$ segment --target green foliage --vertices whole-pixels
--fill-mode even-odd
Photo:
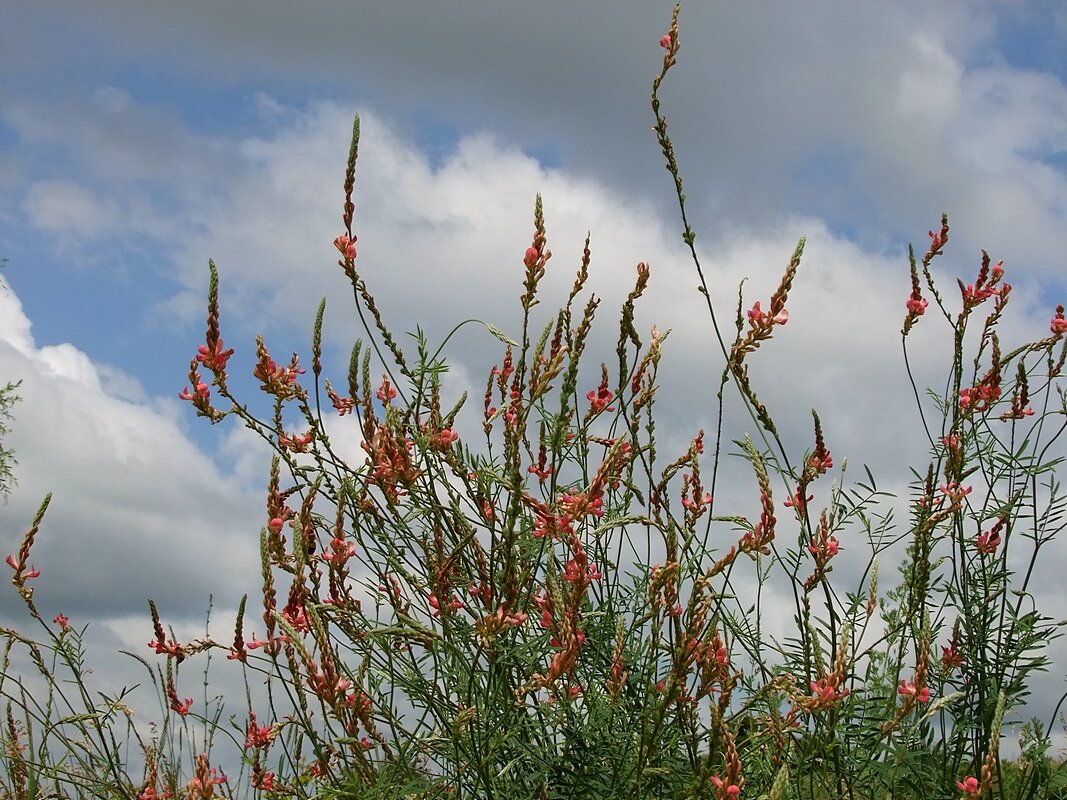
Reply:
[[[6,500],[12,489],[17,483],[13,470],[17,462],[12,450],[4,446],[4,439],[10,432],[10,424],[13,420],[12,407],[21,399],[17,393],[21,381],[8,383],[0,388],[0,499]]]

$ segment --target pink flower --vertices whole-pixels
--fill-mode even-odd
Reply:
[[[956,648],[954,643],[947,647],[942,646],[942,652],[941,663],[945,668],[950,670],[962,666],[964,660],[962,655]]]
[[[808,462],[809,466],[821,473],[833,468],[833,460],[831,455],[829,452],[825,452],[821,458],[817,455],[812,455]]]
[[[958,483],[954,481],[940,486],[940,491],[952,501],[961,500],[972,492],[973,486],[960,487]]]
[[[356,237],[350,238],[346,235],[341,235],[334,240],[334,245],[343,256],[349,260],[355,260],[357,253],[355,243]]]
[[[965,305],[976,305],[996,294],[996,289],[992,286],[987,286],[976,288],[975,284],[968,284],[963,290],[963,298]]]
[[[835,537],[831,536],[826,539],[825,543],[817,543],[813,541],[807,548],[809,552],[816,556],[825,554],[828,559],[837,555],[840,549],[839,540]]]
[[[383,377],[383,381],[376,394],[377,398],[384,403],[388,403],[392,399],[396,398],[397,394],[397,390],[391,384],[387,377]]]
[[[970,408],[979,412],[985,412],[1001,396],[1001,390],[999,386],[984,381],[976,387],[968,387],[960,390],[959,397],[959,406],[963,409]]]
[[[529,247],[525,253],[524,258],[524,264],[528,267],[533,267],[536,263],[540,255],[539,251],[533,247]]]
[[[825,677],[816,682],[812,680],[809,684],[812,694],[813,699],[816,700],[816,706],[823,708],[827,707],[849,694],[848,690],[839,690],[835,682]]]
[[[64,615],[62,613],[58,613],[55,617],[53,621],[60,626],[63,631],[69,630],[69,619]]]
[[[264,772],[257,783],[253,777],[253,788],[257,788],[263,791],[271,791],[274,787],[275,774],[273,771]]]
[[[937,252],[944,244],[944,240],[940,233],[936,233],[932,230],[928,232],[931,239],[931,251]]]
[[[787,310],[784,308],[772,317],[769,312],[762,311],[761,306],[761,301],[756,301],[747,315],[753,328],[764,327],[769,327],[775,324],[783,325],[787,323],[789,315]]]
[[[435,618],[440,616],[441,609],[439,600],[434,593],[428,594],[428,602],[433,611],[433,615]],[[456,610],[465,607],[465,604],[457,598],[455,598],[447,604],[448,609]]]
[[[451,429],[443,429],[437,433],[436,441],[439,447],[444,448],[448,448],[453,443],[459,439],[458,433]]]
[[[659,41],[660,46],[665,49],[669,50],[671,46],[672,38],[670,33],[666,33],[668,34],[663,35]]]
[[[978,538],[976,544],[976,548],[978,552],[984,555],[994,555],[1001,542],[1000,534],[993,530],[982,532]]]
[[[296,434],[290,435],[283,433],[279,435],[279,446],[295,453],[306,453],[313,437],[310,431],[308,433],[301,435]]]
[[[247,735],[244,747],[246,749],[265,747],[271,744],[278,731],[272,726],[261,727],[257,726],[255,714],[250,712],[250,717],[247,729]]]
[[[8,555],[5,560],[10,567],[16,571],[16,575],[13,580],[18,580],[20,571],[25,569],[25,563],[18,561],[14,555]],[[21,573],[21,580],[31,579],[39,577],[41,573],[31,565],[29,570]]]
[[[162,638],[155,641],[147,643],[149,647],[153,648],[157,654],[164,654],[176,657],[185,656],[182,652],[181,645],[174,640],[164,641]]]
[[[701,513],[713,500],[711,493],[705,493],[702,499],[695,496],[691,499],[683,496],[681,502],[684,508],[693,513]]]
[[[920,297],[910,297],[906,302],[906,306],[909,312],[917,316],[922,316],[924,313],[928,305],[928,301]]]
[[[195,388],[195,395],[191,393],[188,386],[179,393],[179,398],[187,401],[191,401],[197,398],[201,398],[205,400],[210,396],[210,389],[205,383],[198,383]]]
[[[968,798],[979,798],[981,791],[981,783],[975,776],[967,776],[961,781],[956,781],[956,785],[959,790],[965,792]]]
[[[587,399],[590,401],[592,413],[598,413],[604,411],[614,411],[614,408],[609,405],[613,399],[614,395],[605,385],[601,385],[598,389],[592,390],[587,393]]]
[[[346,542],[343,538],[336,537],[331,540],[331,551],[325,552],[321,556],[323,560],[331,563],[338,567],[343,566],[356,552],[356,545],[352,542]]]
[[[215,342],[213,350],[206,345],[201,345],[198,349],[198,354],[196,360],[212,371],[217,373],[223,371],[229,358],[234,354],[234,349],[223,350],[224,344],[221,338]]]
[[[802,513],[805,510],[807,502],[811,501],[814,497],[813,495],[805,497],[801,494],[801,490],[799,486],[798,489],[794,496],[782,502],[785,507],[793,507],[797,509],[797,511]]]
[[[908,697],[914,698],[918,703],[925,703],[930,701],[931,695],[928,687],[924,686],[920,688],[912,681],[902,679],[898,687],[898,694]]]
[[[547,480],[554,470],[553,466],[549,465],[542,469],[535,465],[531,465],[528,469],[528,473],[535,474],[539,479],[539,481],[543,482]]]
[[[275,655],[280,652],[283,644],[290,641],[289,637],[285,634],[276,637],[272,637],[267,641],[259,640],[253,632],[252,638],[247,644],[247,649],[252,650],[263,648],[265,652],[271,655]]]
[[[725,782],[717,775],[710,778],[711,783],[715,786],[719,797],[734,798],[738,798],[741,792],[741,787],[735,784]]]
[[[1057,306],[1055,317],[1050,321],[1050,329],[1053,334],[1057,336],[1067,333],[1067,320],[1064,315],[1064,306],[1062,305]]]

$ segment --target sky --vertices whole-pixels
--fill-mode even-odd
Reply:
[[[343,171],[354,113],[363,121],[355,197],[360,267],[392,328],[442,339],[458,321],[476,316],[515,334],[523,255],[530,242],[534,196],[543,195],[551,251],[544,306],[566,294],[590,233],[593,287],[607,309],[619,308],[642,260],[652,265],[651,285],[638,310],[638,330],[672,328],[663,370],[664,436],[680,447],[713,418],[715,347],[682,241],[673,188],[651,130],[650,89],[673,4],[538,3],[200,2],[161,4],[104,0],[88,4],[0,2],[0,275],[0,382],[23,380],[7,445],[16,452],[18,486],[0,512],[0,552],[13,552],[44,493],[55,493],[34,553],[42,610],[92,624],[102,647],[144,647],[149,594],[178,631],[201,631],[209,596],[224,619],[255,585],[269,453],[239,427],[204,425],[177,396],[203,334],[209,257],[220,271],[223,337],[250,373],[259,333],[275,353],[309,355],[311,324],[321,296],[327,296],[327,370],[343,386],[348,350],[360,330],[331,240],[340,233]],[[820,409],[830,448],[904,493],[911,465],[926,464],[916,413],[901,361],[899,331],[908,294],[907,243],[924,251],[943,210],[950,214],[951,243],[938,268],[945,288],[959,275],[973,281],[982,248],[1004,263],[1014,290],[1002,336],[1015,342],[1045,336],[1056,304],[1067,300],[1067,9],[1057,2],[903,2],[689,3],[682,8],[680,61],[662,92],[701,254],[720,313],[729,320],[743,279],[747,301],[769,298],[800,236],[808,246],[789,306],[790,322],[752,368],[754,380],[796,448],[808,446],[809,408]],[[450,350],[452,388],[479,384],[500,353],[497,341],[466,328]],[[937,383],[945,371],[944,329],[920,327],[911,354],[917,375]],[[1041,697],[1059,697],[1067,655],[1062,649]],[[1046,565],[1039,594],[1054,605],[1067,601]],[[613,321],[606,313],[597,343],[610,359]],[[0,595],[0,622],[19,617],[13,594]],[[723,486],[752,493],[750,474],[726,475]]]

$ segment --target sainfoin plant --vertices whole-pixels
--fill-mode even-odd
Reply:
[[[334,244],[365,334],[355,345],[343,380],[325,378],[322,342],[325,299],[314,322],[310,359],[276,360],[262,337],[247,361],[270,408],[260,416],[231,390],[228,374],[240,357],[221,338],[219,272],[210,264],[207,329],[180,396],[213,423],[232,418],[256,432],[275,452],[259,527],[262,591],[242,602],[232,637],[181,642],[168,633],[154,603],[148,656],[167,715],[153,738],[136,733],[121,697],[98,701],[87,686],[80,633],[64,617],[47,624],[34,605],[31,551],[47,501],[9,564],[14,586],[46,633],[41,641],[4,629],[3,796],[206,797],[739,798],[1067,798],[1067,773],[1051,750],[1059,703],[1043,719],[1025,720],[1017,759],[999,756],[1006,723],[1015,722],[1061,624],[1037,607],[1031,583],[1036,562],[1062,528],[1065,502],[1056,477],[1067,409],[1062,383],[1067,327],[1062,305],[1033,341],[1002,345],[998,331],[1012,292],[1005,268],[983,253],[974,280],[944,292],[935,280],[949,240],[948,218],[941,218],[923,255],[910,255],[910,292],[901,292],[903,350],[917,324],[945,326],[944,386],[915,396],[930,454],[906,497],[908,519],[897,522],[870,472],[853,481],[813,412],[809,449],[790,453],[747,367],[787,327],[790,291],[800,272],[804,241],[799,243],[780,281],[723,323],[699,257],[659,92],[681,49],[676,7],[652,93],[656,135],[676,190],[684,236],[721,354],[716,430],[693,430],[687,449],[667,453],[657,440],[657,372],[669,335],[636,327],[635,308],[653,274],[642,262],[619,315],[617,345],[608,358],[586,352],[601,302],[587,290],[593,261],[588,239],[564,305],[548,314],[539,307],[538,290],[552,268],[545,211],[536,200],[531,242],[516,243],[517,313],[514,325],[482,323],[479,330],[499,341],[500,357],[470,394],[447,396],[445,348],[417,332],[409,350],[380,311],[359,262],[354,195],[360,120],[356,121],[345,175],[342,224]],[[216,648],[246,677],[247,707],[198,713],[179,689],[179,664]],[[751,474],[752,496],[735,498],[717,492],[726,455],[741,455]],[[771,637],[762,622],[769,586],[792,601],[791,635]],[[736,390],[748,412],[749,436],[733,442],[724,433],[723,396]],[[10,652],[22,648],[49,687],[42,701],[8,670]],[[241,746],[240,772],[212,761],[213,730]],[[865,569],[833,571],[840,552],[866,545]],[[338,454],[338,431],[360,440],[363,456],[353,464]],[[134,772],[122,757],[133,735],[144,766]],[[195,718],[206,733],[171,746]]]

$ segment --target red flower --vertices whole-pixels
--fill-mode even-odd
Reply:
[[[962,666],[964,660],[962,654],[956,649],[953,643],[949,647],[942,647],[943,653],[941,659],[942,665],[947,669],[951,670],[956,668]]]
[[[273,726],[259,727],[256,723],[256,718],[253,711],[250,716],[247,728],[247,734],[246,741],[244,745],[245,749],[264,747],[270,745],[277,733],[277,729]]]

